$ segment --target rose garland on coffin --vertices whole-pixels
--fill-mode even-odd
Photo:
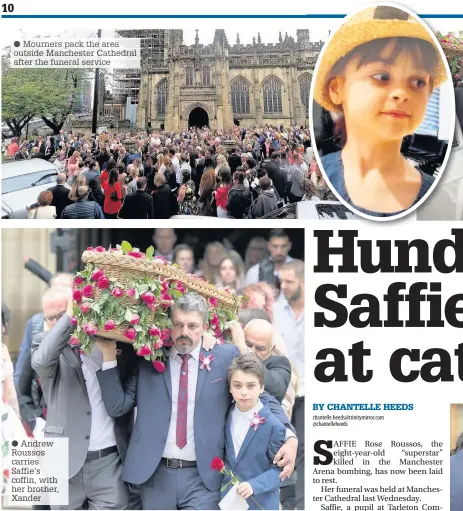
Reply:
[[[174,301],[182,296],[186,290],[179,280],[162,277],[155,279],[151,277],[133,277],[125,285],[109,275],[92,263],[88,263],[83,271],[77,273],[73,284],[74,316],[72,320],[76,328],[70,340],[70,344],[79,346],[82,351],[89,354],[94,344],[94,335],[111,338],[114,330],[122,331],[126,342],[132,343],[137,355],[152,361],[154,368],[160,372],[165,370],[166,354],[164,350],[172,345],[170,333],[172,326],[168,312]],[[217,298],[209,298],[209,332],[217,338],[220,345],[229,337],[229,323],[238,319],[231,310],[220,306]],[[115,249],[108,249],[112,252],[116,251],[129,257],[160,261],[164,264],[171,265],[164,258],[153,257],[154,247],[149,247],[145,253],[131,247],[128,242],[122,242],[121,246]],[[103,247],[89,247],[86,251],[107,252]]]

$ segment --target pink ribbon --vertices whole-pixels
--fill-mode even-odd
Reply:
[[[266,422],[266,418],[264,417],[260,417],[256,411],[254,414],[254,418],[250,424],[250,427],[254,427],[254,430],[257,431],[257,429],[260,424],[264,424]]]
[[[201,362],[201,367],[199,368],[203,369],[205,368],[209,371],[211,370],[210,365],[211,363],[214,359],[214,355],[211,355],[205,356],[202,354],[200,354],[199,358]]]

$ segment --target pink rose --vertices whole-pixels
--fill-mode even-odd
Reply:
[[[107,250],[104,248],[105,247],[99,246],[94,249],[94,250],[98,252],[104,252]]]
[[[131,288],[126,290],[126,295],[129,297],[134,297],[136,293],[135,289]]]
[[[167,293],[169,289],[168,281],[164,280],[161,282],[161,293]]]
[[[154,326],[149,327],[148,331],[149,335],[155,337],[155,336],[159,337],[161,336],[161,332],[159,328],[153,325]]]
[[[92,273],[91,278],[92,279],[90,280],[97,281],[101,278],[104,277],[104,273],[101,269],[97,269]]]
[[[141,295],[141,297],[143,302],[148,305],[153,304],[156,300],[156,298],[154,294],[150,292],[146,292]]]
[[[97,330],[94,324],[90,323],[86,323],[83,327],[83,331],[87,333],[87,334],[91,336],[96,335],[97,331]]]
[[[82,292],[83,296],[87,297],[91,297],[93,293],[93,286],[91,285],[86,285],[82,288]]]
[[[137,333],[134,328],[129,328],[124,332],[124,336],[128,339],[132,341],[135,340]]]
[[[162,262],[162,263],[166,264],[167,262],[165,258],[161,256],[156,256],[152,259],[158,261],[158,262]]]
[[[119,298],[123,296],[123,292],[121,288],[117,287],[116,287],[112,290],[111,295],[117,298]]]
[[[142,258],[144,254],[143,254],[140,252],[131,251],[130,253],[129,251],[127,255],[131,256],[135,258]]]
[[[161,339],[165,345],[165,341],[168,341],[171,337],[171,330],[167,328],[161,332]]]
[[[71,319],[72,324],[76,326],[78,325],[78,321],[76,317],[74,315]]]
[[[83,282],[83,278],[79,276],[76,276],[74,279],[74,284],[78,286],[82,284]]]
[[[98,288],[103,290],[104,289],[108,288],[110,284],[109,280],[104,276],[99,279],[97,284]]]
[[[163,361],[155,360],[153,362],[153,366],[158,372],[162,373],[165,371],[166,367]]]
[[[218,300],[216,298],[212,298],[212,296],[209,300],[210,303],[212,307],[216,308],[218,305]]]
[[[80,345],[80,341],[78,337],[74,336],[71,336],[69,342],[70,345],[75,346]]]
[[[114,320],[107,320],[104,325],[104,330],[107,331],[114,330],[116,326]]]
[[[140,316],[137,314],[133,314],[131,319],[130,322],[132,325],[136,325],[140,324]]]
[[[90,310],[90,306],[88,302],[83,302],[79,307],[82,313],[84,314],[88,314]]]
[[[92,246],[88,246],[90,247],[87,247],[86,251],[94,251],[94,248]]]
[[[174,299],[167,293],[162,293],[160,298],[161,298],[162,301],[171,301]]]
[[[153,349],[157,350],[162,348],[163,347],[163,343],[161,339],[159,339],[155,341],[153,345]]]
[[[139,356],[144,356],[151,355],[152,353],[151,348],[147,345],[145,345],[138,349],[139,350],[135,353]]]
[[[218,315],[214,313],[214,315],[210,322],[211,325],[214,329],[218,327],[220,323],[219,324],[219,319]]]
[[[179,281],[177,281],[175,286],[174,289],[182,293],[182,294],[185,293],[185,288],[181,282]]]
[[[73,290],[73,300],[77,302],[77,303],[81,303],[82,299],[82,294],[80,290]]]

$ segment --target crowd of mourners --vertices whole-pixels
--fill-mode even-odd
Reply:
[[[304,261],[291,257],[292,246],[290,236],[282,229],[271,230],[266,237],[253,237],[245,250],[236,251],[228,238],[203,245],[185,237],[179,244],[174,228],[155,229],[153,237],[156,255],[178,265],[187,272],[205,278],[221,289],[235,290],[243,297],[239,314],[240,323],[232,333],[232,341],[244,354],[251,349],[264,365],[264,389],[278,401],[294,427],[298,440],[297,456],[295,460],[296,474],[285,481],[280,489],[280,499],[282,509],[304,509],[304,351]],[[65,431],[69,431],[65,416],[69,412],[86,417],[89,404],[76,398],[79,389],[66,387],[65,378],[55,377],[60,393],[65,393],[65,403],[73,402],[73,407],[66,406],[66,410],[57,410],[53,393],[47,394],[47,387],[42,385],[41,376],[34,368],[34,345],[43,342],[43,332],[53,332],[64,320],[74,275],[62,273],[52,274],[32,259],[27,259],[25,267],[50,285],[43,297],[43,310],[32,315],[24,326],[24,334],[14,368],[4,344],[3,349],[2,367],[9,370],[2,373],[5,380],[3,398],[11,405],[7,421],[2,421],[3,442],[28,436],[43,439],[48,423],[55,424],[50,414],[60,413]],[[91,490],[82,490],[81,485],[87,480],[81,474],[87,462],[83,456],[78,467],[75,459],[70,461],[76,472],[69,490],[71,502],[80,504],[73,509],[142,509],[136,488],[130,487],[129,502],[118,502],[112,507],[99,501],[102,491],[97,480]],[[87,398],[94,413],[101,408],[101,393],[94,373],[101,367],[102,361],[93,366],[84,359],[87,386],[92,386]],[[101,443],[103,438],[111,437],[104,407],[86,438],[91,452],[96,439]],[[69,438],[70,450],[84,438],[86,426],[80,425],[82,435]],[[7,322],[6,307],[1,311],[5,327]],[[125,484],[119,480],[113,483],[115,488]],[[129,431],[124,445],[127,450]],[[14,343],[19,347],[19,339],[14,339]],[[69,355],[57,354],[61,359]],[[123,462],[117,458],[118,466]]]
[[[55,186],[40,194],[36,204],[28,207],[30,218],[148,218],[165,219],[177,215],[215,216],[222,218],[263,218],[286,205],[305,200],[336,200],[323,178],[313,156],[309,129],[301,126],[281,127],[266,125],[262,126],[235,127],[224,131],[212,131],[207,128],[195,128],[173,133],[156,131],[150,132],[106,133],[93,137],[86,137],[61,131],[58,135],[18,144],[14,139],[5,150],[7,158],[18,160],[30,158],[52,159],[59,172]]]

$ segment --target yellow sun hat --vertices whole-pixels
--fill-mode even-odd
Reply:
[[[413,16],[399,8],[390,6],[377,6],[365,9],[350,18],[336,31],[325,50],[319,65],[314,87],[314,99],[325,109],[332,112],[339,111],[340,107],[332,102],[329,95],[327,80],[334,65],[342,58],[355,48],[363,44],[379,39],[397,37],[403,37],[421,39],[430,43],[435,47],[438,58],[436,73],[433,79],[433,87],[437,87],[448,78],[448,76],[444,62],[434,40],[425,26]]]

